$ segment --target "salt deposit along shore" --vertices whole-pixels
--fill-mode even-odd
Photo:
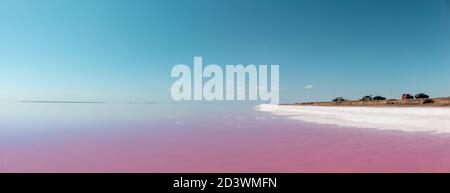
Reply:
[[[411,132],[422,132],[445,133],[450,133],[450,107],[340,107],[318,106],[272,105],[260,105],[256,108],[261,111],[266,111],[271,113],[276,116],[283,116],[287,118],[307,122],[322,124],[331,124],[346,127],[369,128],[396,130]]]

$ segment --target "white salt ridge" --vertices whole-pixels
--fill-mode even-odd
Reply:
[[[425,132],[450,133],[450,107],[330,107],[308,106],[292,106],[282,105],[278,106],[272,105],[259,105],[258,110],[270,112],[274,115],[279,116],[286,116],[286,118],[321,124],[331,124],[346,127],[371,128],[397,130],[412,132]]]

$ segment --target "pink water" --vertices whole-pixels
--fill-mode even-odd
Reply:
[[[414,133],[357,128],[345,128],[328,125],[311,124],[273,116],[267,113],[255,111],[251,106],[191,105],[124,105],[113,107],[106,105],[79,105],[75,107],[71,104],[10,104],[0,112],[0,172],[448,172],[450,168],[450,136],[445,134]]]

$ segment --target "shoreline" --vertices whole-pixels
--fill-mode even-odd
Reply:
[[[450,107],[450,97],[444,97],[440,98],[420,99],[398,100],[400,99],[377,100],[366,101],[356,100],[343,101],[333,102],[306,102],[300,103],[282,104],[280,105],[295,106],[327,106],[334,107],[332,106],[339,107]]]
[[[444,133],[450,133],[450,107],[438,108],[426,108],[418,106],[401,107],[385,106],[382,108],[373,108],[376,106],[330,106],[282,105],[278,106],[260,105],[258,109],[264,112],[268,112],[275,116],[279,116],[299,121],[319,124],[334,125],[341,127],[366,128],[385,130],[393,130],[409,132]]]

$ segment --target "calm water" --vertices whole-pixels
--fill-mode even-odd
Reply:
[[[372,129],[350,128],[305,123],[257,111],[250,105],[185,104],[69,104],[19,103],[2,103],[0,107],[0,172],[357,172],[372,171],[376,172],[415,171],[448,172],[450,168],[450,135],[376,130]]]

